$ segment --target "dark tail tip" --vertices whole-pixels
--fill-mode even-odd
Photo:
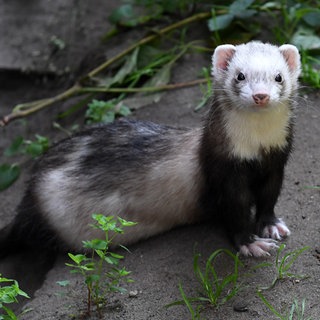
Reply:
[[[13,223],[8,225],[0,231],[0,259],[2,259],[13,253],[17,252],[17,244],[13,236],[12,235],[12,231]]]

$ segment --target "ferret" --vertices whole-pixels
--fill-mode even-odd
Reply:
[[[119,120],[111,124],[93,126],[57,143],[35,163],[28,186],[13,223],[1,234],[0,255],[4,256],[10,252],[26,247],[34,247],[46,249],[83,251],[82,241],[100,237],[99,230],[91,228],[93,212],[116,216],[138,223],[133,227],[127,228],[124,234],[114,237],[114,244],[127,245],[163,232],[179,225],[190,224],[203,219],[212,219],[222,226],[236,248],[243,255],[256,257],[269,255],[271,250],[276,247],[276,242],[288,236],[290,232],[284,221],[275,216],[274,209],[281,190],[285,166],[292,148],[295,100],[300,70],[300,56],[296,47],[289,44],[278,46],[255,41],[235,46],[229,44],[217,46],[212,59],[213,94],[207,116],[199,128],[177,128],[165,125],[135,120]]]

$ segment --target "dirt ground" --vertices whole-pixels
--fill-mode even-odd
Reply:
[[[67,70],[77,74],[82,60],[93,54],[92,64],[98,63],[100,56],[112,56],[140,37],[137,31],[123,35],[101,47],[99,39],[108,29],[107,17],[111,9],[118,5],[118,1],[92,1],[89,7],[86,1],[42,1],[33,1],[27,6],[21,2],[0,0],[0,26],[8,29],[5,39],[0,39],[0,115],[7,114],[13,106],[19,103],[54,95],[72,84],[72,77],[60,75]],[[305,318],[319,319],[320,309],[320,217],[320,191],[309,187],[319,185],[320,161],[319,137],[320,133],[320,95],[318,91],[302,89],[300,93],[299,104],[296,114],[295,148],[286,170],[286,176],[283,191],[277,206],[278,215],[284,219],[293,233],[287,241],[286,253],[307,246],[311,247],[296,260],[291,271],[300,275],[307,275],[302,279],[291,279],[279,282],[273,289],[263,292],[269,302],[281,313],[289,312],[293,302],[305,300]],[[191,315],[185,306],[164,307],[169,303],[182,299],[177,286],[181,283],[187,296],[197,296],[200,288],[193,271],[193,258],[195,253],[200,253],[203,262],[217,248],[232,248],[222,232],[211,224],[199,224],[192,226],[181,227],[130,247],[123,263],[132,273],[133,282],[127,286],[128,292],[136,291],[133,297],[128,294],[113,294],[103,314],[103,319],[144,320],[179,320],[190,319]],[[70,274],[65,262],[69,259],[63,254],[52,264],[44,262],[42,255],[36,252],[26,252],[0,261],[0,273],[18,280],[22,289],[29,293],[32,299],[23,302],[15,308],[20,312],[22,308],[29,311],[19,317],[24,320],[65,319],[76,318],[85,309],[86,291],[79,276]],[[236,297],[217,309],[206,307],[202,314],[204,319],[277,319],[268,309],[256,294],[256,288],[270,285],[276,274],[274,268],[259,268],[244,280],[243,289]],[[165,93],[159,103],[150,105],[133,113],[132,117],[181,126],[200,126],[203,114],[194,112],[194,108],[200,100],[202,94],[198,86]],[[73,103],[69,101],[40,112],[26,120],[14,122],[0,131],[0,155],[16,135],[32,138],[37,133],[50,137],[53,142],[64,137],[64,133],[52,127],[58,113]],[[22,177],[9,189],[0,193],[0,230],[15,216],[15,208],[22,196],[31,161],[23,163]],[[201,68],[210,64],[210,55],[189,54],[180,61],[173,71],[173,82],[192,80],[198,75]],[[264,259],[242,259],[244,266],[242,270],[243,275],[260,262],[275,262],[275,253],[271,257]],[[233,265],[229,259],[222,257],[217,267],[219,273],[232,272]],[[67,47],[58,52],[53,52],[51,38],[55,35],[64,40]],[[70,285],[65,288],[58,286],[57,281],[70,280]],[[234,311],[234,306],[245,306],[246,311],[241,313]],[[82,124],[82,117],[76,114],[72,121]],[[61,125],[68,127],[68,121],[62,120]],[[20,70],[30,70],[29,74],[21,73]],[[16,157],[15,161],[20,162],[24,159]],[[1,156],[1,163],[8,160]],[[26,23],[26,28],[21,28],[22,23]]]

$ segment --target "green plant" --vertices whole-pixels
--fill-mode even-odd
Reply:
[[[239,276],[239,266],[243,264],[239,261],[239,256],[234,254],[230,250],[224,249],[220,249],[213,252],[207,260],[203,271],[199,263],[200,254],[196,254],[194,257],[193,268],[195,276],[201,287],[200,296],[194,297],[187,297],[184,292],[181,284],[179,284],[179,289],[183,299],[184,300],[173,302],[166,307],[172,307],[170,306],[185,304],[192,315],[192,319],[200,319],[200,314],[204,304],[209,304],[216,308],[224,304],[236,295],[240,291],[240,286],[238,282]],[[232,259],[233,265],[233,272],[226,275],[220,275],[216,269],[215,264],[217,260],[221,255],[225,255]],[[193,307],[192,304],[196,304],[196,308]]]
[[[130,273],[124,267],[120,268],[119,263],[123,256],[119,254],[111,252],[110,249],[113,239],[117,234],[122,234],[124,227],[134,226],[136,223],[130,222],[120,218],[116,218],[112,216],[105,216],[101,214],[95,214],[92,216],[96,223],[91,227],[101,230],[104,235],[104,239],[94,239],[83,242],[84,248],[92,254],[89,257],[85,254],[76,254],[68,253],[69,256],[73,263],[66,263],[66,265],[72,268],[71,273],[79,273],[83,276],[87,289],[88,294],[87,303],[87,314],[91,313],[93,303],[96,307],[99,314],[101,307],[107,303],[106,296],[112,292],[125,292],[126,290],[121,285],[122,282],[130,283],[133,280],[129,277]]]
[[[307,276],[293,273],[290,270],[292,266],[299,256],[304,252],[309,249],[309,247],[305,247],[291,251],[283,255],[282,254],[286,247],[284,243],[279,246],[279,247],[276,254],[275,261],[274,265],[276,270],[276,276],[270,286],[259,289],[260,291],[270,289],[274,287],[278,281],[284,280],[288,278],[304,278]],[[268,264],[269,267],[273,264]]]
[[[201,72],[203,77],[207,80],[206,84],[202,85],[200,85],[200,89],[202,93],[202,98],[201,100],[195,108],[195,112],[199,110],[206,105],[212,95],[213,90],[212,86],[211,73],[210,69],[206,67],[203,67]]]
[[[136,27],[151,21],[154,20],[159,20],[163,19],[165,15],[180,13],[180,15],[184,15],[192,11],[195,5],[202,1],[196,0],[191,1],[189,0],[178,0],[174,1],[166,0],[129,0],[124,3],[114,10],[109,17],[110,22],[114,24],[116,28],[106,34],[105,39],[112,35],[116,32],[118,27]]]
[[[309,84],[314,88],[320,88],[320,73],[319,69],[320,61],[320,57],[314,57],[310,55],[307,51],[303,50],[301,51],[302,67],[302,81]]]
[[[8,157],[18,154],[23,154],[28,155],[34,158],[38,157],[40,155],[46,151],[49,147],[49,141],[47,137],[42,136],[38,134],[35,135],[35,139],[34,141],[30,140],[27,140],[20,136],[16,138],[8,148],[4,151],[4,155]]]
[[[194,308],[192,304],[193,300],[194,299],[189,299],[186,295],[180,282],[179,284],[179,290],[183,300],[182,302],[187,306],[189,312],[190,312],[192,320],[200,320],[201,318],[201,312],[203,308],[203,307],[201,304],[196,306],[196,308]]]
[[[300,320],[312,320],[312,318],[310,317],[306,318],[304,314],[305,314],[305,299],[303,299],[301,303],[301,307],[299,306],[299,302],[296,300],[293,302],[290,308],[286,313],[287,314],[282,314],[278,311],[275,308],[262,294],[262,293],[258,291],[257,293],[259,297],[262,301],[268,308],[271,312],[281,320],[295,320],[293,319]]]
[[[4,278],[0,273],[0,310],[4,310],[5,314],[0,314],[0,320],[14,320],[18,319],[14,312],[9,308],[5,305],[8,304],[14,303],[18,302],[18,296],[23,296],[21,297],[29,298],[29,296],[23,291],[19,288],[19,284],[16,280]],[[7,284],[8,285],[3,285],[3,284]]]
[[[87,123],[90,124],[99,122],[106,123],[110,123],[114,121],[117,116],[126,116],[131,113],[130,109],[126,106],[117,104],[116,100],[104,101],[96,100],[94,99],[89,105],[86,113]]]
[[[254,0],[236,0],[230,4],[222,6],[212,6],[212,18],[208,20],[208,27],[210,31],[217,31],[225,29],[230,26],[233,21],[238,18],[241,19],[247,19],[256,14],[258,12],[250,6],[256,1]],[[216,10],[223,10],[224,13],[217,14]]]
[[[48,138],[42,136],[37,134],[34,141],[30,140],[27,140],[20,136],[16,138],[8,148],[4,150],[4,156],[9,157],[19,154],[31,156],[32,158],[36,158],[44,152],[49,148],[49,142]],[[11,185],[17,180],[20,174],[20,165],[15,163],[13,164],[4,163],[0,165],[0,191],[7,189]]]
[[[294,1],[282,0],[278,2],[268,2],[263,5],[263,9],[267,12],[278,22],[272,29],[273,32],[278,43],[283,43],[290,42],[294,38],[296,33],[299,33],[300,28],[313,28],[313,34],[316,35],[316,28],[320,27],[319,17],[320,19],[320,11],[313,1],[306,1],[296,0]]]
[[[199,263],[199,259],[200,255],[195,255],[194,260],[193,266],[196,277],[202,288],[204,295],[200,300],[203,302],[207,302],[216,307],[220,306],[229,300],[236,295],[240,288],[238,284],[239,270],[240,263],[239,256],[234,254],[230,251],[226,249],[219,249],[212,253],[206,262],[205,269],[206,270],[202,271]],[[233,272],[224,276],[219,275],[216,270],[214,265],[216,260],[221,254],[229,256],[234,264]]]

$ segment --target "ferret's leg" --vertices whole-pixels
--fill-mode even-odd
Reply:
[[[283,220],[276,217],[274,212],[274,208],[280,193],[283,177],[283,170],[281,169],[276,172],[269,174],[263,185],[255,189],[256,203],[256,228],[258,235],[264,238],[271,238],[276,240],[280,240],[290,235],[290,232]]]
[[[231,213],[227,208],[224,212],[228,218],[224,218],[224,224],[230,237],[241,254],[248,256],[260,257],[269,255],[269,251],[277,247],[276,242],[272,239],[264,238],[260,238],[256,235],[253,234],[252,224],[250,220],[251,213],[249,204],[245,205],[238,202],[238,205],[234,201],[232,205],[229,201],[229,209],[234,211]]]
[[[238,179],[233,179],[231,184],[224,190],[224,194],[228,195],[220,204],[221,206],[219,210],[223,224],[226,229],[229,236],[240,253],[247,256],[254,256],[256,257],[267,256],[272,249],[277,247],[276,242],[272,239],[267,238],[263,239],[254,234],[255,232],[251,217],[252,216],[251,211],[253,201],[251,193],[246,183],[245,184],[246,179],[242,179],[240,175]]]

